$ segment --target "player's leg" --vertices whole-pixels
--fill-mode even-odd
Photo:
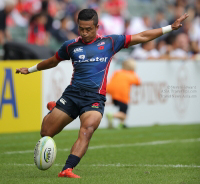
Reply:
[[[73,118],[72,118],[67,114],[61,110],[57,108],[54,108],[51,113],[50,113],[44,117],[41,128],[41,132],[40,133],[42,137],[44,136],[48,136],[52,137],[59,133],[62,129],[72,121],[73,121]]]
[[[42,124],[41,131],[41,136],[50,136],[52,137],[57,134],[67,125],[77,117],[79,113],[79,111],[76,105],[72,100],[68,98],[64,95],[56,102],[56,106],[55,107],[55,102],[49,102],[47,106],[48,110],[52,110],[48,115],[44,117]]]
[[[78,138],[72,147],[70,154],[63,169],[59,174],[58,176],[61,177],[70,177],[75,178],[80,177],[72,173],[72,169],[80,162],[80,160],[86,152],[87,151],[90,140],[94,132],[98,127],[102,118],[102,116],[104,112],[104,108],[106,99],[105,96],[97,94],[92,92],[86,91],[82,89],[77,91],[76,89],[73,89],[73,96],[70,97],[77,105],[80,111],[79,113],[81,124],[79,133]]]
[[[86,152],[87,151],[90,140],[94,132],[98,127],[102,118],[102,114],[100,112],[96,111],[90,111],[86,112],[80,116],[81,124],[81,125],[78,138],[74,145],[73,146],[71,150],[71,154],[73,154],[79,157],[80,158],[84,157],[83,156]]]
[[[63,169],[64,170],[67,168],[73,168],[78,164],[80,160],[86,152],[87,151],[90,140],[94,132],[98,127],[102,118],[102,114],[100,112],[96,111],[90,111],[83,113],[80,117],[81,125],[79,133],[78,138],[74,144],[72,148],[69,156],[67,162],[66,160],[66,164]]]
[[[76,178],[80,178],[79,176],[73,173],[72,174],[72,169],[79,163],[81,158],[83,157],[86,152],[88,148],[89,143],[94,132],[98,127],[102,118],[102,114],[100,112],[96,111],[90,111],[83,113],[80,117],[81,125],[79,133],[78,138],[74,144],[72,148],[65,165],[63,168],[62,172],[60,172],[58,176],[61,177],[67,177]]]
[[[41,136],[50,136],[52,137],[57,134],[67,125],[76,118],[71,118],[73,117],[73,114],[71,114],[72,117],[70,117],[66,111],[67,107],[64,110],[64,106],[63,108],[57,104],[57,106],[52,110],[53,111],[44,117],[41,130]],[[81,178],[73,173],[72,172],[72,168],[70,168],[67,172],[67,177],[76,178]],[[61,173],[59,173],[58,177],[66,177],[66,175],[65,174],[61,175]],[[74,108],[74,110],[74,117],[76,113],[76,108]],[[68,101],[68,104],[70,104],[70,101]],[[68,106],[71,107],[71,106],[72,105]]]
[[[47,108],[49,111],[49,113],[43,118],[43,122],[45,122],[54,108],[55,108],[56,104],[56,102],[54,101],[50,101],[49,103],[48,101]],[[42,124],[43,124],[43,123],[42,122]],[[42,129],[42,128],[41,127],[41,129]],[[41,132],[40,133],[41,135]],[[43,136],[42,135],[42,137],[43,137]]]

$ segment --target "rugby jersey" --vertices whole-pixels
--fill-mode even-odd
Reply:
[[[61,61],[64,60],[69,60],[71,59],[73,67],[73,73],[70,86],[71,85],[75,87],[83,89],[104,95],[106,95],[106,90],[107,76],[111,60],[114,55],[123,48],[127,48],[129,44],[131,39],[131,35],[107,35],[105,36],[97,35],[95,39],[89,43],[85,43],[83,39],[79,37],[75,39],[64,42],[60,49],[56,53],[56,58]]]

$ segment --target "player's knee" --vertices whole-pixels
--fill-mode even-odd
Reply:
[[[40,132],[41,137],[48,136],[53,137],[54,135],[52,131],[52,130],[49,129],[46,123],[46,121],[48,118],[48,116],[44,117],[42,124],[42,126]]]
[[[89,140],[92,136],[95,130],[93,127],[87,127],[85,128],[81,128],[80,133],[81,133],[81,137],[83,137],[85,139]]]

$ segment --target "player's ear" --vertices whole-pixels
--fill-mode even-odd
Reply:
[[[99,28],[99,24],[97,24],[96,27],[97,31]]]

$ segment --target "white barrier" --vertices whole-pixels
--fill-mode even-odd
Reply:
[[[189,61],[185,62],[179,61],[141,61],[137,63],[137,72],[142,81],[142,85],[137,87],[133,86],[131,93],[131,100],[128,111],[128,117],[125,123],[129,126],[145,126],[152,125],[156,123],[161,124],[183,124],[200,122],[200,62]],[[58,99],[68,84],[70,83],[73,70],[72,65],[70,61],[65,61],[60,63],[57,67],[50,70],[43,71],[43,92],[42,96],[43,112],[43,116],[47,114],[46,104],[50,101]],[[108,95],[105,109],[105,113],[110,112],[116,112],[117,108],[112,105],[110,97]],[[80,127],[79,117],[65,128],[69,129],[75,129]],[[108,81],[116,67],[116,62],[112,61],[109,72]],[[104,115],[100,127],[107,127],[107,122]]]

